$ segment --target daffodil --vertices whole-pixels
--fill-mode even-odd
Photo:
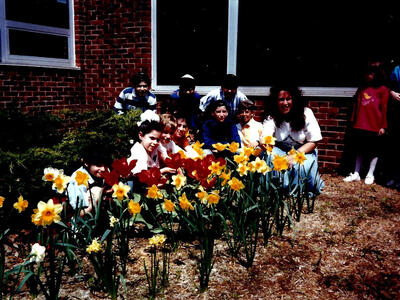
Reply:
[[[96,239],[93,239],[92,243],[86,248],[86,252],[90,254],[92,253],[96,253],[101,251],[102,249],[102,245],[103,244],[99,243],[98,238],[94,238]]]
[[[207,202],[208,194],[201,185],[199,188],[200,191],[196,193],[196,197],[198,197],[201,202],[201,203],[206,204]]]
[[[228,144],[217,143],[212,145],[217,151],[221,151],[220,152],[225,150],[228,146]]]
[[[228,184],[232,190],[237,191],[239,191],[245,187],[243,183],[241,182],[243,181],[241,181],[235,177],[233,177],[228,183]]]
[[[184,175],[178,174],[177,175],[173,175],[172,178],[173,183],[178,191],[179,190],[186,184],[186,177]]]
[[[112,187],[112,188],[114,192],[112,195],[112,197],[116,197],[120,201],[128,197],[127,193],[130,191],[130,187],[127,185],[125,185],[121,182],[118,183],[120,184],[114,184]]]
[[[163,234],[158,234],[154,236],[149,239],[149,244],[154,246],[158,246],[163,245],[166,240],[166,236]]]
[[[228,149],[230,152],[235,153],[238,151],[239,147],[240,144],[236,142],[231,142],[233,143],[229,144]]]
[[[110,225],[109,223],[110,227],[114,227],[115,223],[116,223],[120,220],[119,219],[114,217],[115,216],[111,216],[110,219]]]
[[[161,192],[156,185],[153,184],[152,186],[148,188],[148,191],[146,196],[153,199],[162,199],[163,197],[162,193]]]
[[[44,169],[44,177],[43,175],[42,180],[52,182],[57,178],[60,172],[59,170],[51,167],[49,167]],[[62,169],[61,172],[63,172]]]
[[[70,177],[65,175],[61,172],[63,170],[61,170],[56,178],[54,179],[52,188],[58,192],[58,193],[62,194],[70,180]]]
[[[259,172],[260,173],[261,173],[261,169],[265,166],[266,162],[263,160],[261,160],[258,156],[253,162],[254,167],[255,171]]]
[[[267,145],[273,145],[271,146],[275,145],[276,138],[275,138],[272,136],[265,136],[263,142],[264,140],[264,144]]]
[[[245,156],[250,157],[254,152],[254,148],[250,147],[244,147],[242,151]]]
[[[76,173],[75,180],[77,182],[78,186],[81,185],[86,185],[84,186],[88,187],[89,175],[86,173],[81,171],[77,171]]]
[[[140,213],[141,211],[141,207],[139,203],[137,202],[132,201],[134,200],[130,200],[128,204],[128,210],[131,215],[135,215]]]
[[[273,165],[273,170],[280,171],[288,169],[288,162],[286,158],[286,157],[278,155],[274,155],[274,157],[272,161]]]
[[[239,174],[241,177],[245,175],[247,175],[248,169],[247,165],[245,164],[238,164],[238,168],[236,169],[239,173]]]
[[[164,202],[164,206],[165,210],[169,212],[173,212],[175,209],[175,205],[171,200],[165,199]]]
[[[299,164],[302,165],[303,165],[305,160],[307,160],[307,158],[304,153],[305,152],[297,151],[296,152],[294,156],[294,161]]]
[[[256,170],[254,162],[249,162],[247,165],[248,171],[252,173],[256,172]]]
[[[213,191],[209,194],[207,199],[208,203],[208,205],[214,205],[218,204],[218,203],[220,199],[219,192],[218,190],[215,190]]]
[[[197,152],[200,155],[198,156],[202,156],[204,153],[203,148],[202,150],[202,146],[205,144],[203,143],[198,142],[200,141],[195,141],[197,142],[192,145],[193,150]]]
[[[290,155],[294,156],[296,153],[297,152],[294,148],[293,146],[290,151],[289,150],[288,155]]]
[[[3,204],[5,200],[5,197],[1,196],[0,197],[0,208],[3,207]]]
[[[60,214],[63,208],[61,204],[54,204],[52,199],[51,199],[46,203],[42,201],[38,202],[37,210],[34,210],[35,214],[32,217],[32,221],[35,225],[39,225],[44,226],[51,225],[53,222],[56,223],[60,222],[61,220]]]
[[[35,243],[32,247],[30,254],[30,256],[31,256],[29,261],[32,262],[39,263],[43,261],[45,256],[45,252],[46,248],[37,243]]]
[[[208,168],[211,172],[210,176],[211,175],[220,175],[224,166],[222,166],[221,167],[220,162],[216,162],[212,161],[210,166],[208,166]]]
[[[24,200],[22,196],[19,196],[18,201],[14,203],[13,207],[19,211],[19,213],[23,212],[28,206],[29,204],[27,200]]]
[[[222,181],[221,185],[224,186],[226,185],[224,184],[226,184],[229,179],[230,181],[231,176],[231,172],[230,169],[228,173],[227,174],[226,169],[225,171],[221,173],[220,178],[224,180]]]
[[[183,193],[182,196],[179,197],[180,205],[181,208],[185,210],[192,209],[190,210],[194,210],[194,208],[187,198],[186,193]]]
[[[241,154],[235,155],[234,156],[234,161],[238,164],[242,164],[246,163],[249,159],[249,157],[243,152],[239,153]]]
[[[257,147],[258,148],[255,148],[253,152],[253,156],[256,156],[257,157],[261,155],[262,153],[262,149]]]

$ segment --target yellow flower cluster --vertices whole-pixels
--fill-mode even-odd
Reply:
[[[48,181],[53,183],[52,188],[61,194],[64,192],[70,180],[69,176],[64,175],[64,171],[62,169],[60,170],[50,167],[44,169],[44,176],[41,178],[45,181]]]
[[[93,253],[97,253],[101,251],[102,249],[102,245],[103,244],[99,243],[98,238],[95,238],[90,245],[86,248],[86,252],[90,254]]]
[[[162,199],[163,197],[162,193],[161,192],[156,185],[153,184],[152,186],[148,188],[147,197],[154,199]]]
[[[163,245],[166,240],[166,236],[162,234],[157,234],[159,235],[155,235],[149,239],[149,244],[153,246],[159,246]]]
[[[115,216],[111,216],[110,219],[110,224],[109,222],[110,227],[114,227],[115,223],[116,223],[120,220],[119,219],[114,217]]]
[[[215,190],[210,193],[207,193],[202,186],[199,189],[200,191],[196,193],[196,195],[202,204],[206,204],[209,206],[218,204],[220,199],[219,192],[218,190]]]
[[[128,197],[127,193],[130,191],[130,186],[126,185],[125,185],[121,182],[118,183],[120,184],[114,184],[112,187],[112,188],[114,192],[112,196],[113,197],[117,198],[118,200],[122,201],[123,199]]]

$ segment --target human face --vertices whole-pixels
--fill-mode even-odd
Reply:
[[[188,129],[188,127],[185,119],[178,119],[177,122],[177,127],[175,133],[174,132],[175,137],[180,138],[182,138],[186,133]]]
[[[165,146],[166,145],[171,141],[171,133],[169,132],[162,132],[160,138],[161,144]]]
[[[237,93],[237,89],[228,88],[222,87],[222,89],[224,96],[225,100],[232,100],[236,94]]]
[[[139,132],[139,138],[141,142],[140,142],[149,155],[150,155],[159,144],[160,140],[161,132],[156,130],[152,130],[152,131],[144,135],[143,134],[142,132]]]
[[[219,122],[224,122],[228,115],[228,111],[226,107],[224,106],[220,106],[212,113],[213,117]]]
[[[240,121],[242,124],[246,124],[250,121],[253,116],[253,111],[249,109],[244,109],[240,111],[239,116]]]
[[[103,173],[104,173],[106,168],[105,167],[104,165],[99,165],[91,164],[93,165],[89,165],[88,168],[89,173],[95,177],[100,178],[101,178]]]
[[[145,97],[150,88],[146,82],[142,81],[136,86],[135,87],[135,92],[137,97]]]
[[[288,91],[285,91],[283,90],[279,92],[278,97],[278,107],[280,112],[284,115],[288,114],[290,111],[293,105],[293,101],[292,97]]]
[[[182,97],[189,97],[193,95],[195,90],[194,88],[181,88],[179,92],[181,98]]]

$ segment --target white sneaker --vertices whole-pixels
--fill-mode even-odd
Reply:
[[[367,176],[365,179],[365,184],[369,185],[374,183],[374,176]]]
[[[348,176],[343,179],[343,181],[347,182],[358,181],[360,180],[360,177],[358,173],[350,173]]]

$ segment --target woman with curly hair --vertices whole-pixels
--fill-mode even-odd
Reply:
[[[306,102],[302,95],[302,91],[295,85],[291,83],[281,83],[270,88],[270,101],[271,107],[268,115],[263,122],[263,137],[272,136],[276,139],[275,145],[273,151],[273,155],[287,155],[288,164],[290,169],[294,170],[296,175],[300,169],[302,178],[307,176],[308,190],[315,194],[319,194],[324,184],[318,173],[317,150],[317,142],[322,140],[321,130],[317,121],[311,109],[307,107]],[[306,158],[302,167],[295,163],[295,158],[292,149],[304,154]],[[295,184],[297,176],[293,176]]]

